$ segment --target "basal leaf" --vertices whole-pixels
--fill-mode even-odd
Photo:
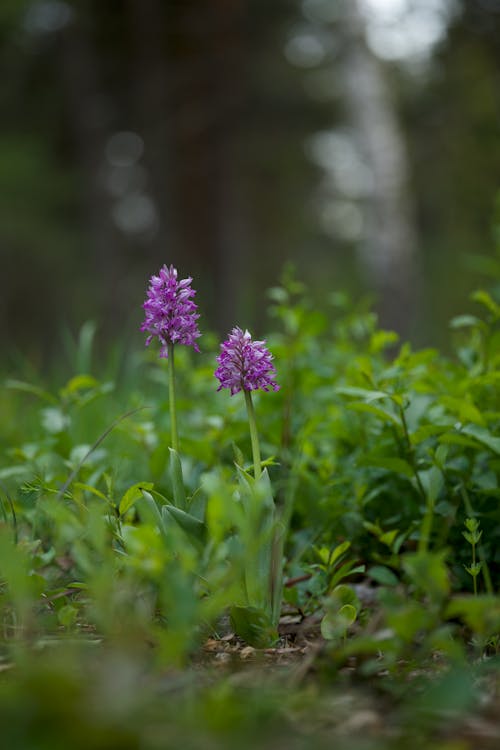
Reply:
[[[171,516],[186,533],[190,537],[195,541],[204,544],[206,540],[207,530],[205,523],[204,523],[190,514],[175,506],[171,505],[164,505],[162,508],[162,515],[165,519],[166,516]]]
[[[181,461],[177,451],[172,448],[169,448],[170,458],[170,480],[171,478],[173,497],[175,506],[182,509],[186,509],[186,496],[183,477]]]

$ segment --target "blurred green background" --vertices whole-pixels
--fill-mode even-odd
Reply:
[[[276,282],[286,261],[292,260],[319,300],[338,289],[372,294],[383,323],[422,344],[442,344],[449,316],[463,310],[467,292],[484,282],[478,257],[494,253],[492,229],[500,171],[500,2],[494,0],[93,0],[2,0],[0,7],[1,101],[0,140],[0,246],[1,260],[0,333],[4,350],[43,366],[58,354],[62,329],[76,330],[86,319],[98,320],[103,341],[118,332],[136,341],[148,279],[164,262],[195,278],[204,327],[224,332],[234,324],[264,328],[265,289]]]

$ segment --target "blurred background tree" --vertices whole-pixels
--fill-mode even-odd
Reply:
[[[373,293],[383,323],[422,343],[439,343],[448,318],[463,306],[464,295],[481,280],[473,257],[492,251],[492,209],[500,171],[499,107],[500,73],[500,2],[491,0],[211,0],[1,0],[0,33],[2,75],[0,137],[0,239],[2,278],[0,333],[5,344],[40,362],[54,354],[62,325],[73,328],[90,318],[98,320],[106,334],[125,330],[136,336],[147,279],[164,263],[175,263],[181,275],[195,276],[205,326],[225,332],[233,323],[261,328],[265,287],[275,283],[285,262],[291,259],[321,299],[339,288]]]

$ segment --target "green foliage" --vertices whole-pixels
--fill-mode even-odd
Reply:
[[[418,668],[434,671],[434,660],[458,670],[498,651],[499,611],[500,382],[499,313],[495,295],[474,293],[478,316],[452,323],[457,356],[445,357],[435,350],[415,351],[378,328],[373,314],[335,294],[329,315],[316,312],[304,288],[291,276],[271,292],[274,332],[269,338],[282,387],[278,394],[255,394],[265,470],[256,482],[249,472],[251,448],[242,401],[217,392],[211,377],[214,352],[200,355],[195,364],[190,352],[178,351],[181,457],[168,447],[169,413],[163,366],[146,353],[117,384],[80,370],[58,389],[16,378],[7,379],[0,398],[9,416],[19,407],[23,424],[3,423],[0,439],[7,458],[0,467],[0,592],[1,654],[18,670],[36,649],[59,648],[71,638],[80,646],[128,652],[154,669],[183,668],[200,658],[203,642],[224,633],[227,621],[255,649],[284,645],[279,629],[282,598],[296,617],[317,620],[317,635],[327,643],[317,662],[328,675],[353,662],[362,679],[382,674],[400,685]],[[75,359],[91,367],[92,337],[90,327],[75,350]],[[284,564],[287,580],[283,593],[271,573]]]

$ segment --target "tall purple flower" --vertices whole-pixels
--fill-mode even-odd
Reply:
[[[247,391],[262,389],[266,391],[270,389],[277,391],[280,387],[275,381],[273,377],[277,372],[272,362],[273,357],[265,345],[266,341],[253,341],[248,329],[244,332],[238,327],[234,327],[227,340],[221,346],[221,351],[217,359],[219,366],[215,372],[215,376],[219,379],[220,383],[218,390],[229,388],[232,396],[242,390]]]
[[[192,299],[196,293],[191,287],[192,277],[177,281],[177,270],[171,265],[168,269],[165,264],[160,270],[158,276],[152,276],[147,294],[147,298],[143,305],[145,312],[145,319],[141,326],[141,331],[146,331],[150,334],[145,341],[147,347],[154,337],[158,337],[161,346],[160,357],[168,358],[168,344],[181,344],[192,346],[199,353],[199,349],[196,340],[200,335],[197,322],[197,306]]]

